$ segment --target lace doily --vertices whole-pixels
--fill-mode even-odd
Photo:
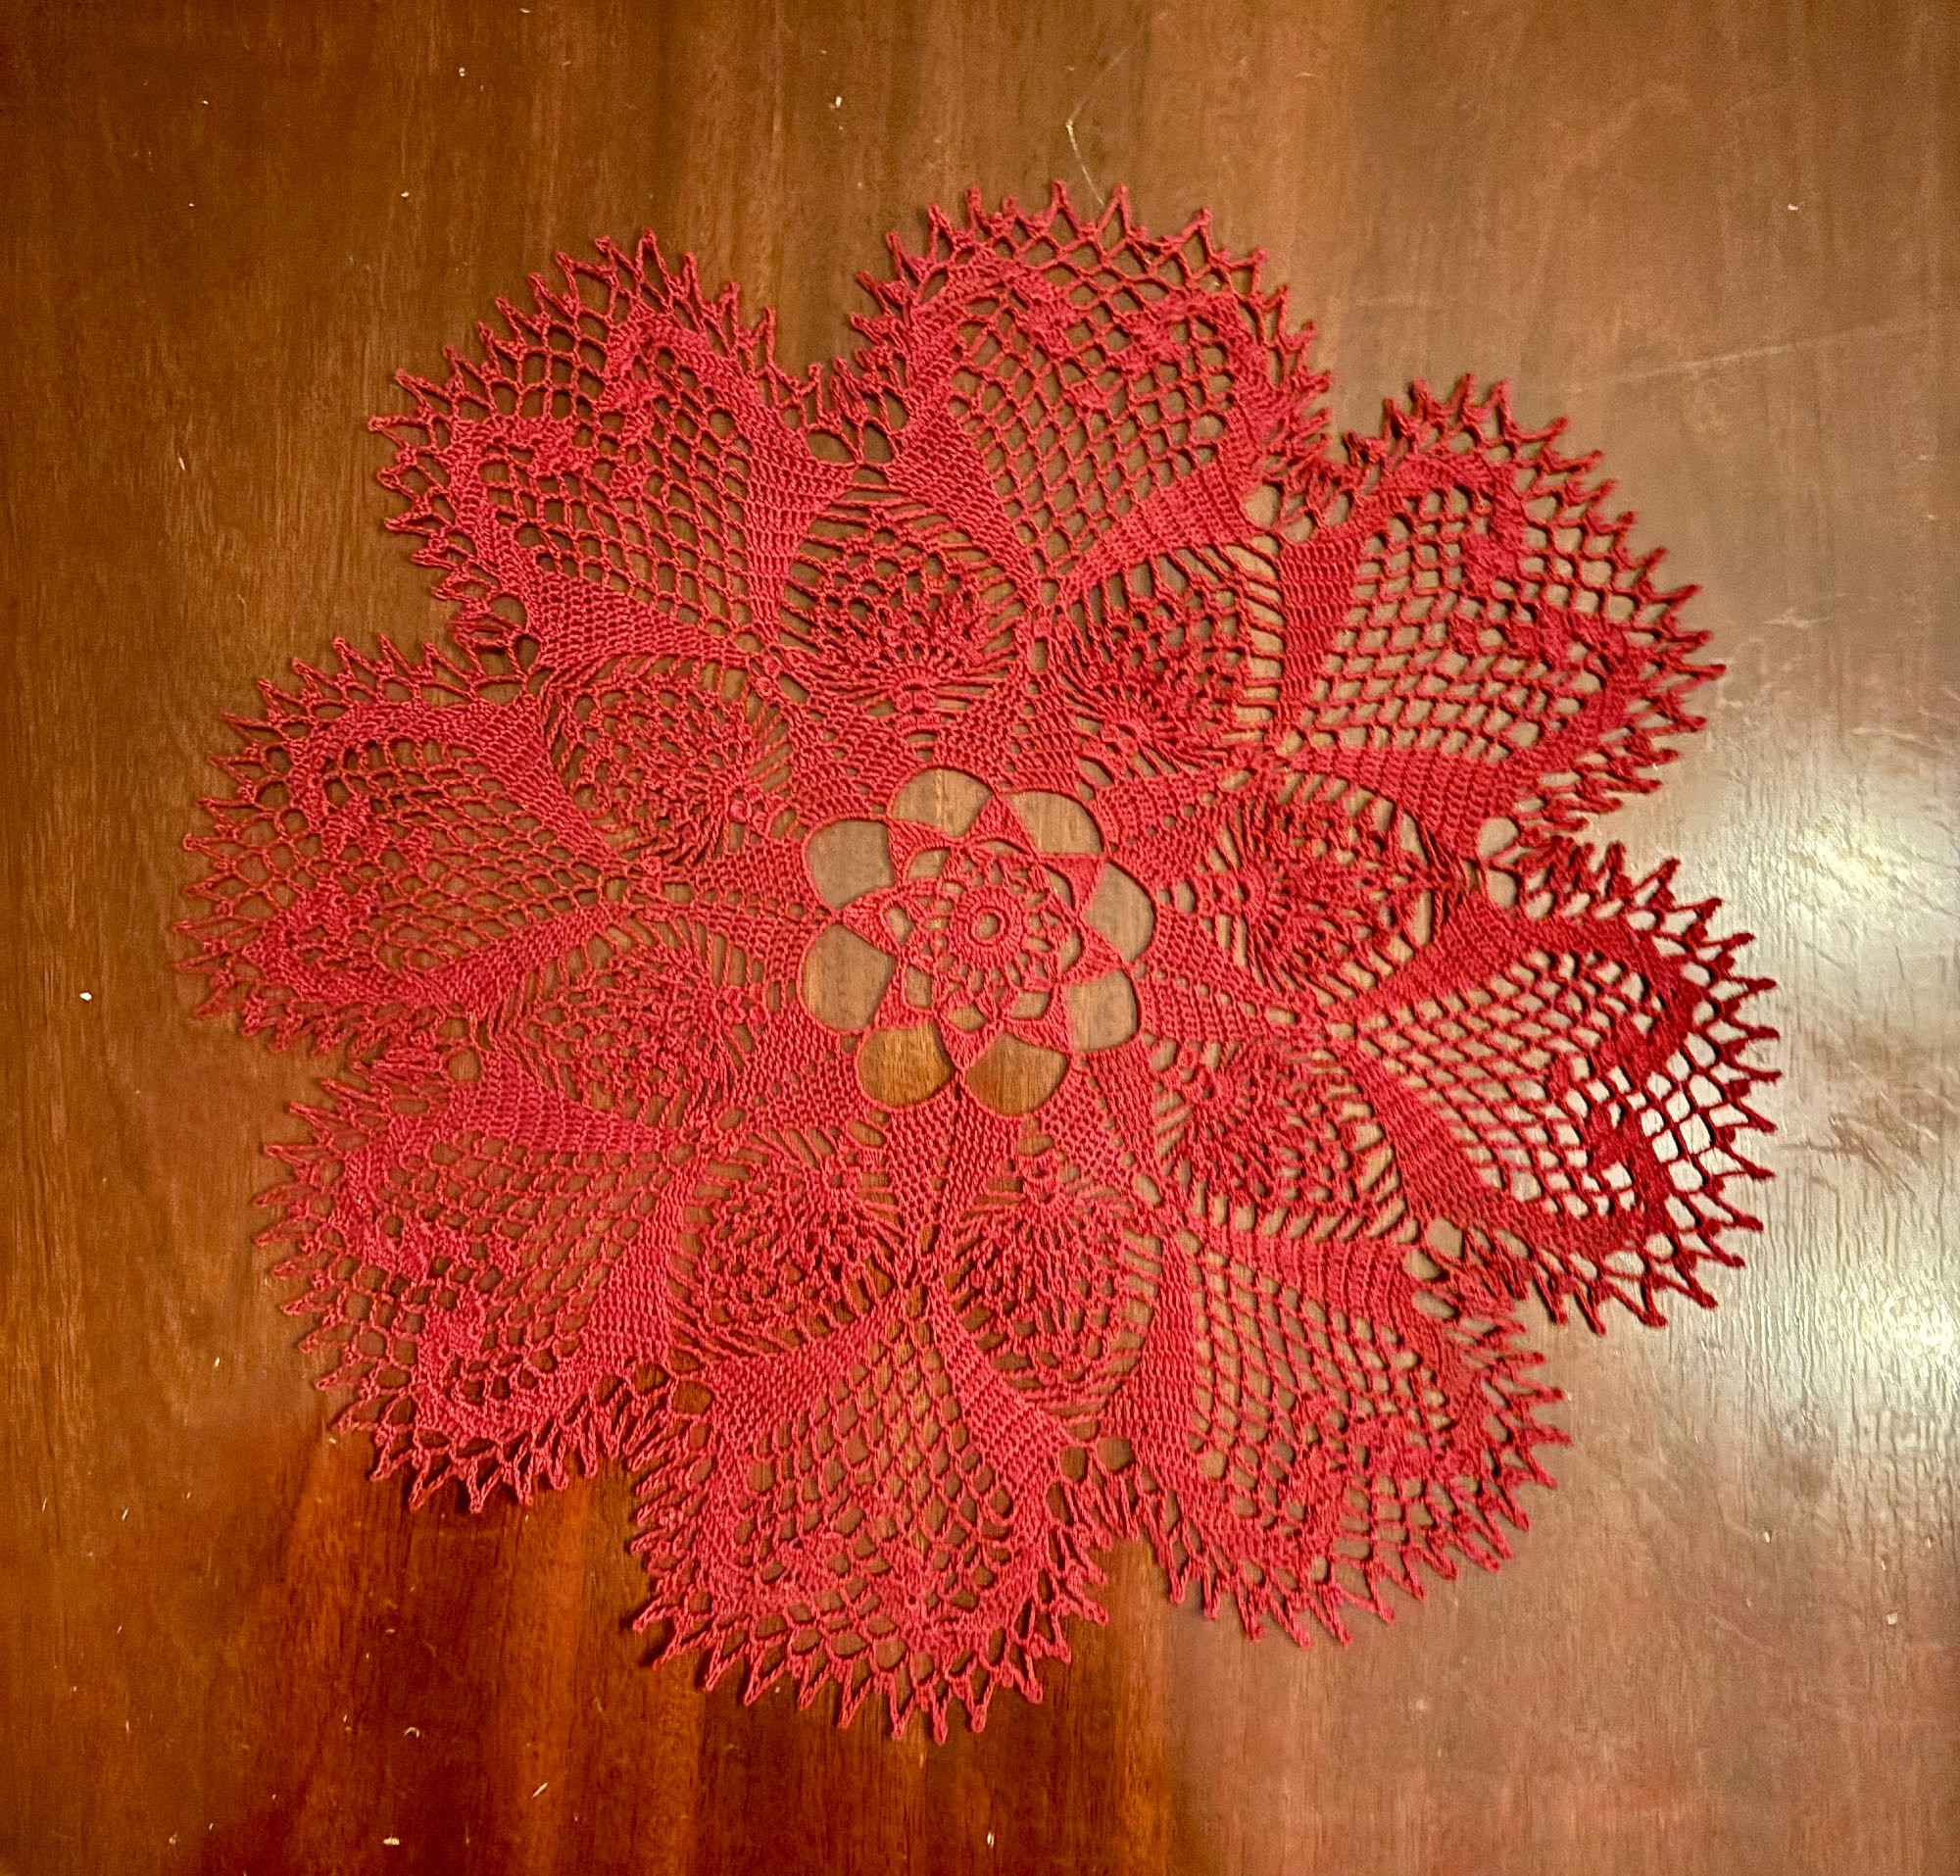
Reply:
[[[780,1678],[945,1726],[1066,1652],[1066,1617],[1101,1619],[1096,1553],[1125,1536],[1147,1539],[1179,1596],[1306,1639],[1467,1560],[1494,1567],[1552,1431],[1517,1306],[1658,1324],[1670,1295],[1707,1304],[1703,1265],[1734,1263],[1761,1027],[1714,907],[1574,838],[1592,815],[1649,787],[1711,666],[1589,459],[1515,421],[1502,391],[1414,392],[1372,438],[1328,439],[1305,333],[1202,221],[1165,240],[1135,227],[1122,201],[1084,221],[1058,189],[1047,210],[934,214],[920,252],[897,242],[851,359],[798,378],[774,363],[769,331],[644,241],[569,260],[376,427],[397,450],[383,477],[456,618],[446,650],[335,650],[237,726],[187,923],[210,1012],[346,1062],[288,1145],[268,1239],[382,1474],[523,1498],[612,1458],[631,1469],[650,1629],[759,1692]]]

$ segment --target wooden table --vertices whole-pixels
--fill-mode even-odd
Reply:
[[[1955,1231],[1955,402],[1956,14],[1939,4],[1171,5],[334,4],[15,4],[0,38],[0,192],[9,392],[0,588],[7,610],[6,1258],[0,1353],[0,1867],[9,1872],[563,1871],[1935,1872],[1960,1856],[1960,1232]],[[1733,669],[1665,792],[1614,817],[1639,862],[1684,853],[1690,884],[1727,898],[1784,987],[1769,1227],[1713,1315],[1688,1310],[1669,1333],[1548,1337],[1574,1444],[1511,1566],[1444,1587],[1393,1627],[1307,1653],[1170,1605],[1141,1554],[1113,1557],[1106,1628],[1084,1628],[1039,1707],[1004,1697],[982,1735],[900,1742],[640,1664],[618,1475],[473,1516],[367,1482],[364,1443],[331,1435],[251,1242],[266,1139],[311,1071],[191,1017],[167,930],[193,865],[178,848],[220,721],[291,658],[440,629],[387,514],[365,419],[557,248],[647,225],[776,309],[789,360],[837,351],[883,233],[969,184],[1037,196],[1054,174],[1094,201],[1121,177],[1156,227],[1209,204],[1226,242],[1261,245],[1320,327],[1339,421],[1360,427],[1409,377],[1510,376],[1527,419],[1564,412],[1607,457]]]

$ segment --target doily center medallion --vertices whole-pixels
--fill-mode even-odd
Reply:
[[[1073,1059],[1129,1042],[1138,1032],[1138,1004],[1128,970],[1148,947],[1154,920],[1144,887],[1103,858],[1102,837],[1087,807],[1071,797],[1037,791],[1003,797],[958,771],[921,771],[902,787],[879,821],[838,820],[817,831],[805,852],[812,882],[837,914],[809,944],[800,980],[805,1004],[824,1025],[861,1038],[857,1055],[860,1085],[880,1106],[899,1107],[929,1099],[956,1082],[996,1114],[1032,1113],[1057,1090]]]
[[[1411,390],[1372,436],[1331,440],[1306,332],[1202,220],[1165,238],[1056,194],[1045,207],[935,213],[916,251],[896,243],[852,357],[799,377],[775,363],[767,328],[644,241],[564,260],[437,381],[405,376],[384,479],[454,620],[444,648],[333,652],[273,686],[220,765],[186,933],[212,1014],[340,1061],[285,1145],[267,1238],[330,1386],[413,1494],[531,1495],[614,1460],[629,1470],[655,1649],[837,1705],[978,1725],[1001,1687],[1036,1700],[1073,1617],[1101,1621],[1099,1555],[1128,1537],[1148,1543],[1173,1593],[1306,1641],[1507,1551],[1553,1442],[1521,1309],[1656,1324],[1737,1258],[1763,1068],[1742,947],[1709,902],[1581,838],[1592,817],[1655,782],[1713,666],[1591,459],[1516,420],[1503,392]]]

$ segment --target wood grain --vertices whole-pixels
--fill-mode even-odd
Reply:
[[[6,613],[6,1235],[0,1377],[0,1866],[12,1872],[750,1871],[1938,1872],[1960,1843],[1960,1254],[1956,1249],[1955,539],[1956,16],[1940,4],[12,4],[0,34],[0,245],[9,336],[0,582]],[[472,1518],[450,1505],[415,1515],[327,1426],[251,1245],[266,1139],[311,1071],[190,1016],[167,931],[191,864],[178,848],[220,721],[291,658],[439,629],[371,476],[385,454],[362,420],[556,248],[647,225],[777,310],[791,361],[834,352],[883,233],[967,186],[1036,194],[1057,173],[1093,200],[1120,177],[1158,227],[1208,204],[1229,243],[1260,244],[1320,327],[1340,420],[1359,426],[1411,376],[1509,375],[1527,419],[1568,411],[1673,556],[1733,671],[1667,790],[1613,822],[1642,864],[1672,851],[1758,935],[1785,1034],[1768,1232],[1714,1312],[1661,1334],[1547,1337],[1575,1444],[1511,1566],[1442,1588],[1396,1625],[1307,1653],[1171,1606],[1140,1554],[1111,1559],[1107,1628],[1085,1628],[1040,1707],[1004,1699],[985,1731],[935,1750],[639,1665],[617,1476]]]

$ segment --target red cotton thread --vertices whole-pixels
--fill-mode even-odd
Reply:
[[[1670,1296],[1711,1305],[1703,1266],[1734,1264],[1764,1029],[1715,906],[1577,838],[1592,815],[1653,786],[1711,666],[1595,468],[1470,383],[1389,407],[1379,435],[1329,440],[1306,332],[1200,220],[1165,240],[1135,226],[1122,196],[1085,220],[1058,186],[1045,210],[937,212],[917,252],[897,241],[851,358],[799,378],[775,364],[770,329],[643,241],[560,265],[376,427],[397,451],[382,477],[455,618],[447,648],[333,655],[264,694],[210,802],[188,936],[208,1013],[342,1061],[282,1162],[268,1238],[346,1412],[414,1494],[531,1495],[614,1458],[629,1468],[660,1651],[816,1696],[978,1727],[1002,1685],[1034,1699],[1070,1615],[1100,1621],[1098,1553],[1140,1536],[1184,1596],[1306,1641],[1469,1561],[1495,1567],[1553,1431],[1519,1308],[1659,1324]]]

